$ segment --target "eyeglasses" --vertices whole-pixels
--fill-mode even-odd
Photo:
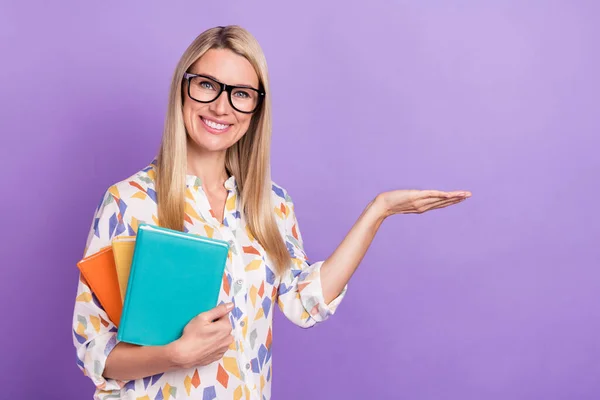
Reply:
[[[260,105],[265,95],[265,93],[257,89],[246,86],[237,86],[225,84],[214,79],[214,78],[202,75],[189,73],[185,73],[184,77],[188,82],[188,96],[194,100],[201,103],[209,103],[214,101],[220,96],[223,91],[227,92],[230,105],[237,111],[243,113],[253,113]]]

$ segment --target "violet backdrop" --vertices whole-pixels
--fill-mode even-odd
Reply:
[[[2,399],[91,399],[93,386],[76,367],[70,326],[77,281],[76,263],[81,256],[95,207],[106,188],[149,163],[159,144],[171,74],[183,50],[202,30],[216,25],[239,24],[250,30],[262,44],[269,63],[274,114],[272,157],[273,178],[293,195],[308,254],[314,262],[331,254],[365,206],[378,192],[398,188],[471,189],[473,197],[458,206],[421,215],[396,216],[386,221],[349,287],[348,295],[331,321],[306,331],[292,325],[278,311],[275,316],[273,399],[600,399],[600,219],[598,215],[600,160],[599,2],[591,1],[327,1],[306,0],[301,2],[183,1],[78,2],[4,1],[0,4],[0,106],[2,168],[0,302],[2,309],[0,375]]]

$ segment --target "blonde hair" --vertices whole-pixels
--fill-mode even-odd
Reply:
[[[273,262],[277,274],[283,273],[290,264],[290,256],[275,220],[271,199],[270,147],[272,123],[267,64],[263,51],[255,38],[246,30],[238,26],[214,27],[201,33],[187,48],[176,67],[171,84],[167,112],[160,150],[157,159],[157,177],[156,186],[158,205],[158,218],[161,226],[181,231],[184,227],[185,185],[187,166],[187,135],[182,112],[183,108],[182,89],[184,73],[201,57],[210,49],[228,49],[246,58],[253,66],[258,76],[262,89],[267,93],[261,106],[253,116],[246,134],[226,151],[226,168],[236,179],[243,212],[251,233],[266,251]]]

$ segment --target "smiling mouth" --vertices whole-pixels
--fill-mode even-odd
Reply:
[[[203,123],[206,127],[210,128],[210,130],[220,133],[227,131],[231,126],[231,124],[223,124],[206,118],[201,116],[200,118]]]

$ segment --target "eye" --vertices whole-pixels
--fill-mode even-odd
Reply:
[[[203,81],[199,81],[198,86],[199,84],[200,88],[210,90],[215,90],[214,83],[206,80],[201,80]]]
[[[241,99],[248,99],[252,98],[252,94],[250,92],[242,90],[236,90],[233,95]]]

